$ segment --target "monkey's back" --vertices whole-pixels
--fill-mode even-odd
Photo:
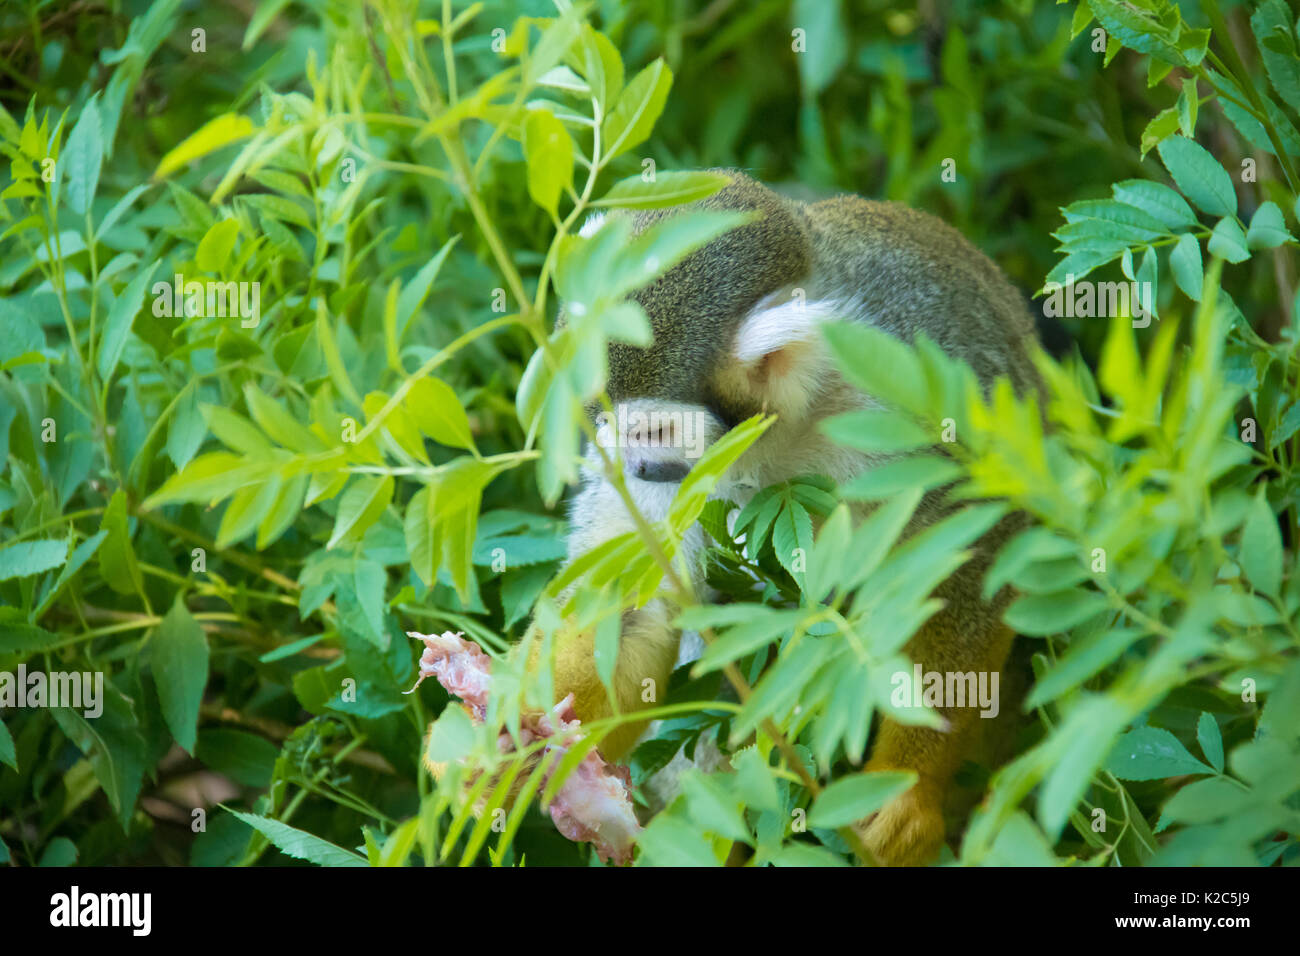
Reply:
[[[855,317],[909,343],[921,331],[950,355],[971,365],[986,393],[998,377],[1008,377],[1018,393],[1042,391],[1042,383],[1032,357],[1038,345],[1036,330],[1022,295],[995,264],[953,227],[937,217],[895,202],[870,201],[854,196],[843,196],[805,206],[813,249],[813,275],[827,287],[809,291],[810,295],[827,295],[847,305]],[[987,602],[982,595],[982,580],[998,548],[1030,523],[1022,512],[1006,515],[978,541],[970,560],[934,592],[948,605],[932,622],[958,646],[995,631],[1012,592],[1007,588]],[[908,537],[962,506],[941,487],[926,494],[906,532]]]
[[[805,206],[813,249],[813,273],[827,287],[812,294],[827,295],[854,306],[855,316],[909,343],[920,330],[948,353],[969,363],[986,390],[998,376],[1009,377],[1018,392],[1041,386],[1031,355],[1038,342],[1034,325],[1021,294],[994,263],[952,226],[932,215],[894,202],[869,201],[855,196],[843,196]]]

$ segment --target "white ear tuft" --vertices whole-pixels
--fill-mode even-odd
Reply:
[[[787,420],[802,420],[807,414],[813,397],[825,387],[833,366],[819,337],[820,324],[841,314],[843,309],[831,300],[805,301],[801,290],[780,292],[764,300],[742,321],[734,342],[733,355],[743,374],[747,390],[769,410],[777,413]]]
[[[817,337],[819,324],[836,316],[837,308],[828,300],[805,301],[802,297],[791,297],[781,293],[781,301],[774,305],[760,304],[742,323],[736,337],[734,353],[737,360],[748,365],[795,343],[808,341]]]
[[[604,212],[596,212],[589,216],[580,228],[579,232],[579,236],[583,238],[589,238],[599,230],[605,221],[606,215]]]

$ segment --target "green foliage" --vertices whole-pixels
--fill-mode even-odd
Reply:
[[[938,716],[895,697],[908,640],[940,607],[930,595],[985,531],[1014,509],[1036,520],[998,553],[984,590],[1016,589],[1005,618],[1033,654],[1027,729],[1008,758],[987,764],[984,803],[955,829],[958,862],[983,865],[1293,864],[1300,858],[1300,578],[1295,573],[1300,405],[1295,257],[1300,194],[1300,37],[1283,0],[1220,11],[1216,3],[955,4],[940,16],[897,4],[861,11],[837,0],[743,4],[413,2],[212,8],[198,38],[176,0],[119,4],[68,19],[32,0],[3,8],[0,112],[0,458],[0,669],[103,675],[100,707],[25,707],[0,711],[0,858],[26,864],[579,864],[590,856],[537,812],[586,750],[628,718],[601,720],[558,764],[535,743],[502,756],[494,727],[519,731],[521,708],[552,704],[549,682],[506,654],[535,613],[544,660],[561,612],[596,628],[600,679],[610,684],[620,612],[685,579],[676,563],[683,533],[698,521],[712,538],[707,572],[721,602],[684,597],[678,623],[705,638],[703,658],[678,672],[631,764],[638,785],[675,756],[715,744],[731,757],[722,773],[690,771],[638,840],[644,864],[722,864],[742,845],[754,865],[840,865],[857,860],[851,825],[912,785],[908,774],[859,772],[878,718],[937,726]],[[694,466],[665,519],[609,541],[565,567],[565,522],[552,513],[579,473],[588,408],[603,406],[608,343],[646,344],[650,325],[625,295],[742,219],[717,213],[672,218],[635,237],[616,219],[587,239],[577,233],[592,211],[662,207],[710,196],[732,164],[818,192],[848,189],[929,207],[969,234],[1025,288],[1068,296],[1085,277],[1138,285],[1108,324],[1065,310],[1077,354],[1043,364],[1043,408],[1001,383],[985,392],[934,344],[836,324],[825,335],[846,377],[887,405],[826,422],[832,439],[888,459],[841,489],[814,475],[758,491],[742,508],[712,496],[725,471],[771,423],[764,415],[738,425]],[[431,680],[406,697],[418,671],[407,630],[464,632],[496,657],[492,720],[478,727]],[[903,534],[925,491],[955,482],[973,504],[910,538]],[[203,773],[225,786],[203,815],[176,800]],[[424,754],[447,768],[437,782],[419,766]],[[619,484],[617,456],[597,462]]]

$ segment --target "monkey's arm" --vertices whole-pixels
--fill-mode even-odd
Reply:
[[[656,597],[643,607],[623,612],[618,658],[613,677],[613,700],[598,676],[595,653],[595,636],[592,628],[580,629],[567,620],[555,637],[554,689],[557,701],[573,692],[577,716],[586,724],[619,713],[633,713],[662,702],[678,654],[679,636],[670,623],[674,611],[664,598]],[[570,520],[569,556],[571,561],[604,542],[636,527],[616,489],[601,475],[593,470],[575,499]],[[651,523],[663,517],[677,485],[629,480],[629,491],[639,510]],[[648,724],[645,720],[625,722],[604,738],[600,748],[606,759],[617,760],[624,756]],[[531,640],[530,671],[544,665],[540,653],[541,641]]]
[[[571,692],[574,696],[574,710],[584,725],[612,715],[616,704],[618,713],[634,713],[662,701],[678,652],[678,635],[668,624],[669,612],[662,600],[656,599],[643,608],[624,613],[618,659],[613,680],[614,702],[599,678],[596,667],[593,630],[566,626],[557,634],[553,678],[557,701]],[[601,753],[609,760],[621,760],[647,726],[646,720],[623,723],[605,737],[600,746]],[[530,671],[544,665],[540,657],[541,641],[533,641],[529,662]]]

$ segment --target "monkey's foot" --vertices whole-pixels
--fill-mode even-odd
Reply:
[[[855,829],[878,863],[884,866],[923,866],[936,861],[943,845],[944,824],[940,801],[937,794],[918,785],[892,801],[867,820],[855,825]]]

